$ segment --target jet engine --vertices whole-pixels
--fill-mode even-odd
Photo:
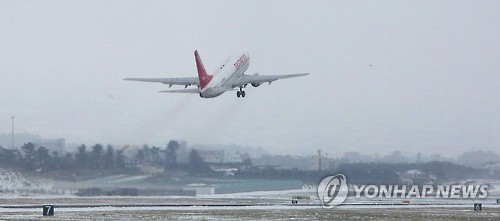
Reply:
[[[257,87],[261,85],[261,83],[257,82],[253,82],[250,84],[254,87]],[[258,74],[260,73],[256,73],[252,75],[257,76],[260,75]]]

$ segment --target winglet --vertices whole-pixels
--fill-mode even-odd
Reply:
[[[209,83],[212,80],[213,76],[214,75],[208,75],[201,60],[197,50],[196,49],[194,53],[195,57],[198,74],[200,85],[200,89],[204,89]]]

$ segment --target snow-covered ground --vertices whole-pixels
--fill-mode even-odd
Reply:
[[[264,191],[214,195],[198,197],[69,197],[46,197],[42,196],[28,197],[14,197],[0,198],[0,220],[12,220],[41,219],[42,205],[47,204],[55,205],[55,216],[43,218],[53,220],[79,220],[83,219],[108,220],[190,220],[194,219],[215,220],[320,220],[405,220],[409,218],[416,220],[497,220],[500,215],[500,204],[496,204],[492,198],[482,202],[484,211],[478,212],[473,210],[473,205],[476,201],[467,199],[448,201],[433,199],[426,199],[426,203],[411,204],[419,200],[414,200],[408,205],[373,205],[374,200],[358,199],[350,199],[347,205],[343,205],[330,209],[321,207],[314,191],[310,189],[302,189],[298,190],[276,191]],[[310,200],[299,201],[299,205],[292,205],[290,199],[295,196],[310,196]],[[391,203],[392,201],[381,199],[375,203]],[[22,208],[14,208],[18,205]]]
[[[488,191],[488,199],[437,199],[433,198],[417,199],[409,199],[409,205],[402,205],[403,199],[370,199],[349,197],[344,204],[331,209],[326,209],[321,206],[314,187],[294,190],[272,191],[262,191],[239,193],[206,195],[196,197],[174,196],[122,197],[118,196],[102,197],[79,197],[72,195],[48,195],[55,185],[53,181],[31,177],[10,170],[0,169],[0,220],[14,220],[41,219],[42,205],[46,204],[55,205],[55,216],[48,219],[59,219],[136,220],[189,220],[194,219],[217,220],[285,220],[295,219],[302,220],[332,219],[349,220],[369,219],[386,220],[402,220],[410,217],[415,220],[497,220],[500,215],[500,204],[496,203],[496,199],[500,198],[500,181],[486,181],[491,185],[492,189]],[[138,177],[116,176],[115,179],[121,182],[144,179],[146,177]],[[483,212],[474,212],[473,207],[474,203],[483,203]],[[299,201],[299,205],[292,205],[290,200],[294,197],[302,197]]]
[[[47,179],[38,178],[27,176],[21,173],[14,171],[0,168],[0,196],[5,195],[12,195],[16,196],[21,195],[44,194],[48,194],[54,192],[53,187],[53,182]]]
[[[341,206],[331,209],[324,208],[318,205],[312,205],[298,206],[283,202],[277,203],[273,197],[259,199],[260,204],[249,206],[244,206],[252,201],[242,196],[237,199],[231,198],[216,199],[200,198],[179,199],[167,198],[128,198],[114,197],[105,199],[112,205],[103,205],[96,207],[83,206],[71,208],[58,208],[58,204],[55,204],[55,215],[51,217],[43,217],[41,205],[37,208],[0,208],[0,220],[34,220],[38,219],[61,220],[193,220],[199,219],[206,220],[315,220],[440,220],[498,220],[500,213],[500,205],[487,204],[483,206],[483,211],[479,212],[474,211],[472,203],[460,205],[353,205]],[[115,206],[124,203],[133,204],[139,202],[147,204],[148,200],[155,203],[160,201],[166,203],[172,203],[171,206],[160,205],[125,206]],[[243,204],[234,206],[203,206],[206,205],[213,205],[230,202]],[[102,198],[90,198],[86,200],[93,205],[99,205]],[[266,194],[259,192],[254,194],[248,193],[248,197],[262,197]],[[76,203],[71,199],[67,198],[59,201],[63,203]],[[194,205],[178,206],[184,203],[199,203],[204,205]],[[273,192],[266,196],[275,196],[279,193]],[[285,195],[298,193],[294,192]]]

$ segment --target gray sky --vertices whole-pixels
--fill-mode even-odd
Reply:
[[[183,139],[192,144],[237,144],[247,146],[261,146],[274,153],[309,154],[320,148],[331,154],[355,151],[371,153],[397,150],[448,155],[474,149],[497,150],[500,144],[500,22],[500,1],[90,1],[0,1],[0,132],[10,133],[11,115],[16,115],[16,131],[38,134],[45,138],[62,137],[73,143],[153,144],[164,145],[171,139]],[[212,71],[234,51],[247,50],[253,59],[247,73],[273,74],[311,72],[311,76],[281,81],[255,88],[247,88],[247,98],[239,99],[231,92],[214,99],[201,99],[196,95],[156,93],[168,87],[161,84],[121,81],[126,77],[196,77],[194,49],[199,50],[206,68]]]

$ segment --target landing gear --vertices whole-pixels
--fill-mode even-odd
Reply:
[[[242,90],[243,87],[240,87],[239,91],[237,91],[237,97],[245,97],[245,91]]]

